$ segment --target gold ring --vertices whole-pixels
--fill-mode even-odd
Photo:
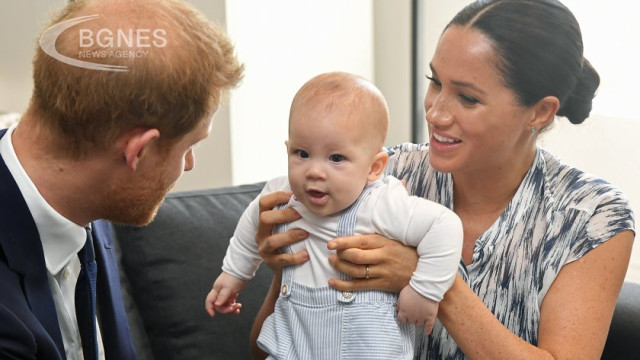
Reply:
[[[369,279],[370,277],[370,266],[368,265],[366,265],[365,272],[365,279]]]

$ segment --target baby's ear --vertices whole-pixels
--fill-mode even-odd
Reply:
[[[374,181],[378,179],[383,173],[387,163],[388,159],[388,154],[384,151],[380,151],[374,156],[374,160],[371,166],[370,172],[368,177],[368,181]]]

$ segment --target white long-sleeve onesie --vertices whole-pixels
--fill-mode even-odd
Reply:
[[[339,276],[335,269],[328,263],[328,258],[332,251],[328,250],[326,245],[328,241],[339,236],[339,227],[344,226],[345,222],[355,221],[353,235],[359,235],[377,233],[416,247],[419,257],[418,266],[411,279],[410,286],[420,294],[435,301],[440,301],[453,282],[460,262],[462,245],[462,227],[460,219],[450,210],[434,202],[408,194],[402,183],[394,177],[387,176],[383,179],[368,184],[364,192],[365,197],[356,201],[359,205],[355,217],[347,219],[343,216],[347,211],[330,216],[318,216],[311,213],[300,203],[293,198],[288,204],[301,214],[301,219],[289,224],[290,229],[299,228],[309,232],[309,238],[292,246],[293,253],[306,247],[311,260],[296,267],[294,271],[294,281],[312,287],[326,287],[329,278]],[[223,262],[223,271],[241,279],[248,280],[252,278],[261,262],[255,237],[259,220],[259,199],[261,195],[288,189],[288,181],[286,177],[280,177],[267,182],[260,196],[252,201],[243,214],[232,238]]]

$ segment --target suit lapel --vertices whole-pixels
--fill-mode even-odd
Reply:
[[[97,290],[98,306],[101,322],[101,333],[107,358],[128,360],[136,358],[134,347],[131,338],[127,316],[125,311],[119,279],[119,274],[113,241],[113,237],[110,222],[99,220],[92,223],[98,272]]]
[[[48,282],[47,273],[41,241],[34,221],[16,183],[8,169],[3,159],[0,158],[0,215],[0,245],[6,255],[8,267],[22,276],[24,294],[30,308],[55,343],[60,354],[64,354],[64,348],[54,302]],[[5,135],[6,130],[1,130],[0,139]]]
[[[61,357],[64,358],[65,352],[52,294],[48,282],[47,273],[42,246],[38,231],[29,209],[3,159],[0,156],[0,220],[0,246],[6,257],[9,268],[21,276],[26,300],[33,313],[56,344]],[[101,332],[107,359],[131,360],[136,358],[126,314],[123,303],[121,289],[119,285],[119,275],[110,224],[105,221],[96,221],[92,223],[98,269],[97,295],[101,324]],[[0,130],[0,139],[5,135],[6,130]]]

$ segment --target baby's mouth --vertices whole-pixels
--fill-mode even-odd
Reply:
[[[325,203],[328,197],[328,194],[317,190],[308,190],[307,192],[310,202],[311,202],[318,205]]]

